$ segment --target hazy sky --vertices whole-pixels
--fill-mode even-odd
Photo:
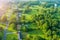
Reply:
[[[0,0],[0,2],[4,2],[15,1],[38,1],[36,0]],[[48,1],[50,0],[45,0],[47,1]],[[44,1],[44,0],[40,0],[43,1]]]

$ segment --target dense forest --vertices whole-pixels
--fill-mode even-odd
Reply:
[[[20,4],[22,3],[17,3],[17,6],[16,4],[12,4],[12,7],[7,9],[6,13],[0,18],[0,40],[3,40],[4,38],[4,34],[5,36],[4,32],[5,28],[7,32],[6,35],[6,40],[18,40],[18,31],[21,31],[22,35],[21,34],[22,40],[60,40],[60,7],[54,4],[55,3],[43,2],[44,3],[33,2],[29,3],[31,2],[28,2],[26,3],[22,4],[24,3]],[[17,24],[19,24],[19,27],[17,27]],[[7,29],[6,27],[7,25]],[[35,4],[36,4],[36,5],[35,6]],[[17,30],[18,29],[20,30]],[[16,33],[13,33],[14,32]]]

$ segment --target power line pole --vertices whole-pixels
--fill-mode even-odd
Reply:
[[[6,24],[6,26],[4,30],[4,36],[3,40],[6,40],[7,35],[7,31],[9,24],[9,22],[8,21],[11,15],[11,13],[9,13],[7,17]]]
[[[19,24],[19,20],[21,16],[21,12],[19,12],[18,8],[17,10],[17,16],[16,14],[17,18],[17,26],[18,36],[18,40],[22,40],[22,34],[20,30],[21,26],[21,24]]]
[[[7,21],[6,21],[6,26],[4,30],[4,40],[6,40],[7,34],[6,35],[8,27],[9,26],[9,22]]]

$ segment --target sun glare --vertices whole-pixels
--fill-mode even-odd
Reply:
[[[0,4],[0,10],[4,8],[4,5],[2,4]]]
[[[8,6],[5,2],[1,2],[1,0],[0,1],[0,16],[1,16],[5,13],[7,8],[8,8]]]

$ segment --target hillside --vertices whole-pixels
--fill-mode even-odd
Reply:
[[[21,2],[21,3],[17,1],[18,2],[14,1],[14,3],[10,1],[9,4],[10,2],[10,8],[7,9],[3,16],[1,16],[0,21],[0,40],[22,40],[20,39],[25,40],[60,40],[60,8],[58,4],[57,3],[53,2],[45,2],[39,3],[39,1],[35,2],[37,1],[34,1],[30,2],[32,1],[22,3],[24,2]],[[55,5],[57,4],[57,6]]]

